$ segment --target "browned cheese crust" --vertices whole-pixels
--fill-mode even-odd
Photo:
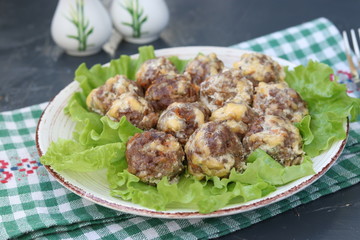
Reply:
[[[159,58],[147,60],[142,64],[136,74],[136,78],[137,82],[142,88],[146,90],[153,82],[157,80],[160,76],[169,74],[173,74],[177,73],[176,67],[166,58],[164,57],[159,57]]]
[[[199,96],[197,87],[191,83],[189,74],[177,74],[175,75],[165,75],[161,77],[161,79],[153,83],[147,90],[145,94],[145,98],[150,102],[156,111],[161,111],[166,109],[171,103],[178,102],[194,102],[198,100]]]
[[[129,140],[127,144],[126,157],[128,165],[128,171],[140,178],[141,181],[150,184],[157,184],[163,177],[167,177],[172,182],[176,181],[178,176],[184,170],[183,162],[185,157],[183,149],[181,145],[177,140],[177,139],[170,134],[154,130],[150,130],[142,133],[137,133]]]
[[[245,136],[243,140],[244,147],[248,155],[249,153],[259,148],[265,151],[277,161],[286,166],[296,165],[301,163],[303,159],[304,153],[302,149],[302,139],[298,129],[287,119],[281,117],[270,115],[266,115],[258,118],[252,125],[249,132]]]
[[[221,122],[209,122],[202,125],[191,135],[185,146],[185,152],[187,157],[189,174],[190,173],[200,180],[206,176],[210,176],[227,177],[229,174],[232,168],[241,171],[245,165],[244,160],[244,149],[238,137],[227,126]]]
[[[274,115],[286,118],[290,120],[291,122],[296,123],[300,122],[304,116],[308,114],[308,110],[305,102],[301,98],[299,94],[293,89],[289,88],[286,82],[280,83],[272,83],[274,84],[260,83],[256,89],[256,93],[254,97],[253,107],[256,112],[262,115]]]
[[[171,104],[160,116],[158,122],[157,129],[171,134],[178,138],[179,142],[184,145],[187,141],[190,136],[198,127],[207,122],[209,117],[210,113],[209,109],[200,102],[188,103],[180,103],[176,102]]]
[[[106,114],[109,118],[115,121],[119,121],[123,115],[127,120],[136,126],[142,129],[148,129],[152,128],[156,125],[158,118],[158,114],[154,112],[154,110],[150,104],[143,98],[134,93],[124,93],[117,99],[113,102],[109,110]]]
[[[99,114],[104,115],[109,109],[113,101],[117,98],[124,93],[128,92],[132,92],[137,94],[143,97],[143,92],[141,88],[135,82],[130,80],[123,75],[117,75],[108,79],[105,84],[99,87],[92,90],[86,99],[86,103],[89,109],[90,110]]]
[[[236,133],[241,140],[247,132],[249,128],[249,126],[256,117],[258,115],[245,103],[237,103],[229,102],[222,107],[214,111],[210,117],[210,121],[223,121],[230,128],[232,132]]]
[[[190,61],[189,62],[186,67],[185,72],[187,72],[191,75],[192,83],[199,86],[207,77],[211,75],[215,75],[223,71],[224,66],[223,62],[219,59],[217,57],[215,53],[212,53],[208,55],[202,55],[200,54],[196,56],[196,58]]]
[[[277,82],[284,81],[285,73],[283,69],[280,64],[275,61],[270,57],[264,54],[260,53],[245,53],[240,57],[240,61],[233,63],[233,67],[240,70],[243,76],[252,81],[255,87],[260,82]]]
[[[200,88],[200,100],[212,111],[213,111],[223,106],[226,102],[242,103],[246,103],[250,106],[252,102],[253,90],[253,86],[251,82],[242,76],[239,70],[234,69],[230,69],[223,72],[219,74],[208,77],[205,81],[201,83]]]

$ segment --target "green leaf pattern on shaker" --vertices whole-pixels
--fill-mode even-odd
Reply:
[[[131,24],[130,22],[122,22],[123,25],[127,26],[132,28],[133,32],[133,37],[136,38],[140,38],[144,32],[141,32],[142,25],[148,20],[148,16],[144,16],[144,10],[139,4],[138,0],[127,0],[123,2],[125,3],[120,5],[131,15],[132,20]]]
[[[74,39],[78,41],[78,51],[86,51],[87,47],[90,46],[87,42],[89,36],[93,33],[94,29],[94,27],[90,27],[90,25],[89,20],[85,18],[84,11],[84,0],[76,0],[75,7],[71,5],[70,12],[70,16],[64,16],[76,27],[77,31],[77,35],[67,35],[68,38]]]

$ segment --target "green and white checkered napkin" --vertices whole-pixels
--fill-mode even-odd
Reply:
[[[39,162],[34,140],[35,129],[39,117],[46,104],[42,104],[0,114],[0,239],[17,237],[23,239],[40,237],[52,239],[65,239],[69,238],[82,239],[110,239],[115,238],[152,239],[161,238],[165,239],[174,238],[184,239],[211,238],[220,236],[246,227],[295,207],[354,184],[360,182],[360,122],[352,123],[348,143],[343,153],[334,166],[319,180],[304,190],[284,200],[256,210],[231,216],[208,219],[176,220],[168,220],[152,218],[140,217],[119,212],[99,206],[72,193],[63,187],[49,175]],[[346,59],[341,47],[341,37],[335,26],[326,19],[321,18],[291,28],[233,46],[234,48],[249,49],[280,57],[298,64],[306,64],[310,58],[323,62],[338,70],[347,70]]]

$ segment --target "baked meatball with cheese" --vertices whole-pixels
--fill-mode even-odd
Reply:
[[[141,65],[136,74],[136,78],[137,82],[143,89],[147,89],[153,82],[157,80],[160,76],[169,74],[173,74],[177,73],[177,69],[176,68],[171,62],[171,61],[164,57],[159,57],[159,58],[147,60]]]
[[[115,121],[119,121],[123,115],[128,121],[139,128],[144,129],[149,129],[155,126],[157,122],[158,118],[158,114],[154,112],[154,110],[150,104],[142,97],[134,93],[124,93],[118,98],[113,102],[109,110],[106,114],[109,118]]]
[[[275,61],[270,57],[264,54],[260,53],[246,53],[241,56],[239,61],[234,63],[233,67],[240,70],[243,76],[252,81],[255,87],[260,82],[277,82],[284,81],[285,73],[283,69],[280,64]]]
[[[111,105],[114,100],[122,94],[128,92],[132,92],[137,94],[143,97],[143,92],[141,88],[135,82],[130,80],[123,75],[117,75],[108,79],[105,84],[99,87],[92,90],[86,99],[86,103],[89,109],[90,110],[98,113],[103,115],[107,112]]]
[[[296,165],[302,162],[304,154],[302,147],[302,139],[298,129],[287,119],[272,115],[266,115],[258,118],[252,125],[249,131],[245,136],[243,140],[244,148],[249,155],[253,151],[259,148],[266,152],[277,161],[286,166]]]
[[[228,177],[232,167],[239,171],[242,170],[245,165],[244,160],[244,150],[241,142],[234,132],[233,133],[227,125],[222,122],[209,122],[199,127],[190,137],[185,146],[185,151],[188,164],[188,172],[200,180],[206,176]]]
[[[256,86],[256,94],[254,95],[254,99],[253,106],[254,110],[260,114],[270,115],[274,115],[286,118],[290,120],[291,122],[296,123],[300,122],[304,116],[308,114],[308,110],[305,102],[301,98],[299,94],[293,89],[288,86],[286,82],[278,83],[274,83],[270,84],[261,82],[257,88]]]
[[[229,102],[222,107],[214,111],[210,117],[210,121],[225,121],[224,123],[235,133],[241,138],[248,132],[249,126],[257,115],[247,104],[243,103],[235,103]]]
[[[251,106],[253,94],[253,86],[251,82],[242,76],[240,70],[231,69],[223,72],[219,74],[208,77],[205,81],[201,83],[200,88],[200,100],[212,111],[213,111],[221,107],[228,102],[242,103],[243,102]]]
[[[181,144],[185,144],[190,136],[198,127],[207,122],[210,114],[210,112],[206,106],[199,102],[189,103],[181,103],[175,102],[170,105],[165,111],[163,111],[158,120],[157,129],[169,133],[173,135],[178,139]]]
[[[194,85],[191,82],[190,76],[187,74],[171,74],[167,75],[163,75],[160,80],[156,81],[148,88],[145,94],[145,98],[150,102],[156,111],[162,111],[166,109],[171,103],[178,102],[194,102],[198,100],[198,88]]]
[[[170,182],[176,182],[180,173],[184,170],[183,162],[185,158],[185,154],[181,145],[173,135],[155,130],[151,130],[136,134],[127,142],[126,156],[128,167],[128,171],[140,178],[141,181],[152,185],[156,184],[164,177],[168,177]]]
[[[219,59],[217,57],[215,53],[211,53],[208,55],[204,55],[200,54],[196,56],[193,60],[189,61],[189,62],[186,67],[185,72],[187,72],[191,75],[192,83],[199,86],[207,77],[211,75],[215,75],[223,71],[224,66],[223,62]]]

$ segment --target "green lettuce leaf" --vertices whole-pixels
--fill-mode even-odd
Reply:
[[[256,150],[249,156],[247,169],[242,173],[232,170],[229,178],[210,177],[203,181],[199,181],[191,176],[183,175],[177,184],[170,184],[165,177],[155,186],[150,186],[144,183],[140,182],[138,177],[129,173],[126,169],[125,158],[113,163],[113,167],[109,169],[108,176],[108,180],[112,189],[110,195],[122,198],[152,209],[161,210],[165,210],[173,208],[190,208],[197,209],[202,213],[208,213],[224,207],[229,204],[240,203],[260,198],[276,190],[276,186],[283,185],[300,178],[314,173],[311,160],[305,157],[304,163],[298,166],[284,167],[272,158],[262,150]]]
[[[276,161],[265,152],[261,149],[257,149],[249,155],[247,160],[248,164],[247,168],[242,177],[244,179],[239,179],[240,181],[250,183],[257,183],[259,178],[273,185],[278,186],[284,185],[292,181],[308,175],[315,174],[312,165],[311,159],[307,156],[304,157],[302,164],[287,167],[283,167],[280,163]],[[247,181],[252,180],[249,182]]]
[[[311,119],[311,115],[306,115],[302,120],[300,123],[296,123],[295,125],[299,130],[303,140],[303,142],[305,145],[309,145],[314,139],[314,136],[312,132],[310,127]]]
[[[103,66],[99,64],[93,66],[92,68],[88,69],[85,63],[81,64],[75,72],[75,81],[79,82],[81,88],[82,88],[84,96],[87,96],[91,91],[91,90],[104,84],[106,80],[113,76],[117,74],[121,74],[127,76],[130,80],[135,80],[135,76],[136,72],[143,62],[147,60],[155,58],[154,49],[152,46],[144,46],[139,48],[139,56],[137,59],[133,59],[129,56],[125,55],[120,56],[120,58],[110,62],[109,66]]]
[[[330,81],[330,76],[334,71],[328,66],[319,62],[309,61],[308,66],[299,66],[292,70],[286,70],[286,81],[290,87],[296,90],[307,103],[311,117],[310,126],[310,132],[305,122],[300,123],[300,130],[304,138],[304,150],[310,157],[314,157],[318,155],[323,151],[329,149],[332,144],[336,141],[344,139],[347,136],[343,126],[345,119],[349,116],[352,121],[355,121],[360,112],[360,99],[352,98],[347,95],[346,90],[346,86],[335,81]],[[308,122],[309,119],[304,119]]]
[[[172,62],[180,73],[184,72],[187,64],[190,61],[188,60],[184,60],[180,59],[176,56],[170,56],[168,59]]]
[[[88,148],[77,142],[73,140],[69,140],[59,139],[56,143],[52,142],[50,146],[45,155],[41,157],[41,163],[45,165],[49,165],[53,168],[58,171],[69,169],[81,172],[85,172],[97,170],[109,167],[111,162],[115,161],[121,157],[126,149],[125,144],[120,142],[107,144],[101,146],[93,147]]]
[[[74,130],[73,136],[78,142],[85,146],[97,146],[109,143],[122,142],[127,142],[127,139],[135,134],[135,133],[142,132],[142,130],[137,128],[129,122],[127,121],[125,117],[122,117],[119,122],[115,122],[106,117],[93,112],[89,112],[86,107],[83,106],[83,98],[81,97],[82,93],[76,92],[70,100],[68,105],[64,110],[71,116],[72,120],[76,122],[75,132]]]
[[[123,55],[119,59],[111,61],[109,66],[96,65],[88,69],[85,64],[81,64],[75,73],[75,80],[79,82],[82,91],[74,93],[64,110],[76,124],[73,136],[74,140],[59,140],[55,143],[51,144],[45,155],[41,157],[41,162],[46,165],[50,165],[59,170],[69,169],[83,171],[91,171],[107,167],[109,161],[114,161],[115,158],[119,158],[119,154],[124,154],[125,150],[121,144],[126,143],[129,137],[133,136],[134,134],[142,131],[134,126],[123,117],[119,122],[112,121],[107,117],[88,111],[86,104],[86,96],[93,89],[103,84],[109,78],[117,74],[125,74],[129,79],[134,79],[136,71],[141,64],[147,60],[155,57],[152,45],[139,48],[139,59],[132,59],[128,56]]]

